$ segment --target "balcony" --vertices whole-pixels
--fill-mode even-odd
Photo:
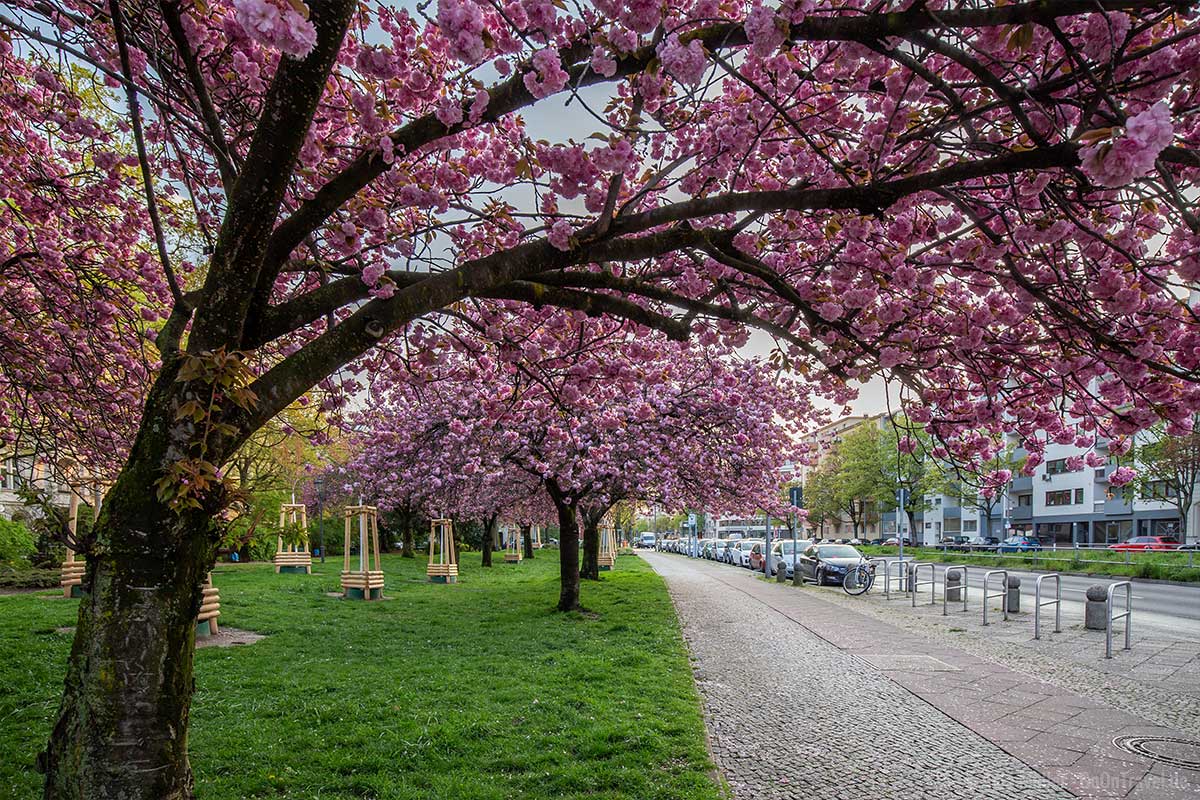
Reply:
[[[1010,511],[1010,520],[1015,523],[1020,522],[1032,522],[1032,506],[1015,506]]]

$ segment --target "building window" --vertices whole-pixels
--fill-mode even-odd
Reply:
[[[1047,491],[1045,497],[1045,502],[1046,506],[1063,506],[1072,504],[1072,494],[1071,490],[1059,490],[1057,491]]]
[[[964,533],[977,531],[977,520],[964,520],[962,523],[962,530]]]
[[[1181,527],[1180,520],[1174,519],[1159,519],[1150,521],[1151,535],[1178,537],[1181,533]]]
[[[1032,494],[1021,494],[1017,496],[1017,505],[1020,507],[1032,507]]]
[[[7,457],[0,460],[0,489],[14,492],[18,490],[23,486],[24,482],[21,478],[20,471],[21,463],[14,457]]]
[[[1063,474],[1070,472],[1067,466],[1067,459],[1063,458],[1064,459],[1056,459],[1047,461],[1045,465],[1046,467],[1046,474],[1050,475]]]
[[[1166,480],[1157,480],[1149,483],[1143,488],[1142,500],[1175,501],[1175,493]]]
[[[1074,504],[1082,504],[1084,501],[1084,492],[1083,488],[1075,488],[1074,491]]]

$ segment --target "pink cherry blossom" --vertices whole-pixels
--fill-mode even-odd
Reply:
[[[769,7],[761,5],[755,5],[746,17],[745,26],[746,33],[755,54],[763,57],[768,56],[778,51],[786,39],[788,32],[787,22],[776,14],[774,10]]]
[[[535,98],[543,98],[559,91],[565,86],[569,76],[562,66],[557,52],[550,49],[544,49],[536,52],[532,58],[532,65],[535,71],[525,73],[523,80],[525,86]]]
[[[452,57],[465,62],[473,62],[482,58],[485,51],[485,44],[483,39],[484,23],[482,12],[474,0],[438,0],[437,9],[437,23],[447,41]]]
[[[1165,103],[1161,102],[1128,119],[1124,132],[1112,141],[1097,143],[1081,150],[1082,170],[1100,186],[1115,187],[1123,186],[1149,173],[1161,151],[1171,143],[1174,133],[1170,111]]]
[[[673,34],[658,45],[658,53],[664,67],[669,73],[683,84],[692,85],[699,83],[708,65],[702,42],[693,38],[687,45],[682,45],[677,34]]]

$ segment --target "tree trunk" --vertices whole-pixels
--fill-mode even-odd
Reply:
[[[523,557],[527,559],[532,559],[534,555],[532,539],[532,525],[528,524],[522,524],[520,529],[523,540]]]
[[[45,800],[188,800],[193,797],[193,780],[187,752],[187,730],[194,683],[193,664],[195,621],[201,602],[201,590],[214,559],[217,531],[211,513],[196,511],[179,516],[157,500],[154,485],[163,464],[175,454],[172,443],[181,430],[145,423],[125,467],[109,492],[96,527],[97,545],[87,559],[87,583],[91,590],[80,603],[75,636],[68,662],[63,697],[47,749],[38,759],[45,776]],[[145,419],[173,419],[172,370],[166,368],[147,403]]]
[[[403,517],[402,538],[402,550],[401,555],[405,558],[415,558],[414,547],[413,514],[411,511],[405,513]]]
[[[494,514],[485,520],[485,527],[482,539],[482,566],[487,567],[493,566],[493,562],[492,557],[495,532],[498,516]]]
[[[561,611],[579,610],[580,586],[578,527],[575,507],[553,485],[548,483],[547,488],[556,507],[559,525],[560,581],[560,596],[557,608]]]
[[[598,521],[585,513],[583,531],[583,561],[580,573],[582,578],[592,580],[600,580],[598,563],[599,547],[599,538]]]

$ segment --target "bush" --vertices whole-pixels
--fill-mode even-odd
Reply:
[[[56,569],[19,568],[0,566],[0,590],[9,589],[40,589],[59,588],[61,579],[61,571]]]
[[[14,566],[30,567],[30,557],[35,553],[35,543],[33,535],[23,524],[5,519],[0,516],[0,564],[6,564]]]

